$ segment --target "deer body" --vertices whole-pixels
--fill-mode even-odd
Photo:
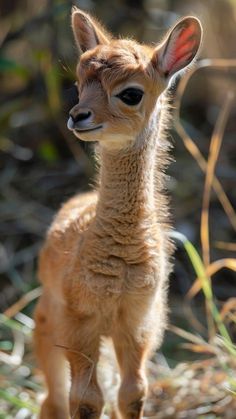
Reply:
[[[177,25],[164,45],[157,50],[160,58],[163,54],[163,61],[158,76],[155,75],[156,58],[151,48],[141,46],[133,41],[111,41],[107,33],[88,15],[75,8],[71,19],[76,40],[83,52],[77,71],[79,82],[79,103],[71,111],[68,127],[84,140],[97,139],[99,143],[100,175],[98,191],[74,197],[64,205],[53,222],[40,256],[39,275],[43,285],[43,293],[36,310],[36,350],[47,380],[49,394],[41,409],[41,419],[60,418],[100,418],[104,402],[102,393],[97,381],[96,371],[101,336],[112,338],[120,370],[121,380],[116,418],[141,418],[147,387],[145,372],[145,361],[151,350],[160,345],[166,324],[166,285],[170,268],[171,245],[169,241],[168,209],[163,190],[164,177],[162,173],[167,161],[168,143],[162,133],[162,120],[160,96],[165,87],[160,73],[170,74],[183,67],[191,61],[198,48],[200,40],[200,26],[196,19],[188,18]],[[71,384],[69,398],[66,386],[65,358],[70,362]],[[172,42],[175,56],[168,59],[163,52]],[[183,36],[176,53],[174,46]]]

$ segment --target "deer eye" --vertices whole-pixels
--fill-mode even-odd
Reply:
[[[117,95],[116,96],[126,104],[130,106],[133,106],[139,104],[143,96],[144,92],[141,90],[137,88],[127,88]]]

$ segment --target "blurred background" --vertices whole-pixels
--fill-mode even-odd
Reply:
[[[176,248],[174,271],[170,281],[170,329],[167,333],[163,349],[151,366],[151,377],[155,376],[155,364],[174,370],[187,361],[209,361],[210,344],[224,352],[228,344],[228,355],[236,354],[233,342],[235,338],[236,286],[236,247],[235,240],[236,218],[235,212],[236,198],[236,0],[108,0],[83,0],[79,1],[43,0],[36,2],[25,0],[0,0],[0,253],[0,310],[3,314],[1,318],[0,345],[2,365],[0,373],[4,387],[1,393],[3,414],[0,418],[23,418],[37,410],[37,394],[41,387],[31,352],[30,337],[33,326],[32,313],[36,298],[40,292],[36,274],[37,256],[46,231],[56,211],[65,200],[74,194],[92,188],[95,173],[93,146],[79,142],[66,128],[68,111],[76,102],[74,71],[78,55],[73,39],[70,23],[71,6],[75,5],[94,14],[114,35],[128,36],[147,43],[157,43],[177,19],[188,14],[199,16],[204,28],[204,40],[198,63],[172,88],[177,94],[173,112],[174,122],[170,133],[175,161],[168,170],[168,186],[171,202]],[[162,417],[201,417],[187,412],[187,416],[166,415]],[[190,335],[203,340],[191,342]],[[217,381],[221,383],[226,379],[223,374]],[[187,338],[187,333],[191,343],[183,343]],[[217,364],[216,370],[221,372],[222,367]],[[220,335],[221,343],[214,341]],[[207,386],[213,386],[210,378]]]

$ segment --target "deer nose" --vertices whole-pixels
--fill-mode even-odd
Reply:
[[[69,114],[72,119],[75,125],[78,122],[87,120],[92,114],[92,112],[90,111],[82,111],[75,115],[74,116],[72,112],[69,113]]]
[[[67,125],[70,130],[83,129],[89,128],[89,127],[93,121],[93,114],[92,110],[86,108],[82,109],[79,109],[75,107],[69,112],[69,119]]]

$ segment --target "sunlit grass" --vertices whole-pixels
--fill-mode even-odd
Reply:
[[[224,343],[232,355],[236,355],[236,351],[229,334],[222,320],[221,315],[215,303],[212,289],[211,276],[223,267],[236,271],[236,259],[230,258],[217,261],[211,262],[210,257],[210,235],[209,228],[210,206],[211,190],[214,188],[225,212],[229,219],[234,229],[236,229],[236,215],[234,210],[215,175],[215,170],[225,130],[232,106],[234,95],[232,92],[228,92],[215,125],[210,144],[208,160],[206,162],[193,141],[188,135],[184,129],[180,121],[180,112],[181,100],[188,81],[193,74],[199,69],[203,69],[210,66],[215,67],[224,67],[236,66],[235,60],[204,60],[189,72],[187,77],[182,79],[179,86],[178,98],[176,110],[176,129],[183,141],[185,146],[199,166],[205,173],[205,178],[202,207],[200,232],[202,249],[202,257],[190,241],[183,235],[179,233],[175,233],[176,238],[182,241],[195,272],[197,278],[188,294],[190,299],[201,289],[205,297],[208,320],[209,336],[214,337],[215,331],[211,329],[216,325],[224,341]]]
[[[214,189],[231,224],[234,230],[236,230],[236,216],[235,211],[231,204],[215,174],[215,170],[225,130],[233,102],[234,96],[231,91],[227,94],[213,132],[210,144],[208,160],[205,160],[197,146],[187,133],[183,127],[180,120],[180,113],[181,99],[190,77],[198,70],[212,65],[213,67],[236,66],[235,60],[207,60],[199,63],[197,67],[192,69],[188,76],[180,81],[176,111],[175,127],[186,148],[205,174],[205,178],[202,207],[200,232],[202,249],[202,257],[196,248],[182,233],[176,232],[172,233],[173,238],[180,241],[183,245],[196,275],[196,279],[187,295],[187,299],[192,299],[200,290],[204,294],[207,318],[209,342],[203,341],[190,333],[174,327],[173,331],[189,341],[188,348],[199,353],[215,353],[216,357],[219,358],[220,365],[227,375],[228,389],[234,395],[236,388],[236,381],[233,375],[232,366],[235,368],[236,347],[232,340],[224,320],[228,316],[233,323],[236,324],[235,308],[236,300],[233,298],[226,302],[220,312],[215,299],[212,286],[212,276],[223,268],[227,268],[236,272],[236,258],[225,258],[211,262],[211,244],[209,226],[211,191]],[[220,246],[228,250],[235,250],[235,243],[224,243],[220,242]],[[228,353],[227,360],[223,355],[224,351]]]

